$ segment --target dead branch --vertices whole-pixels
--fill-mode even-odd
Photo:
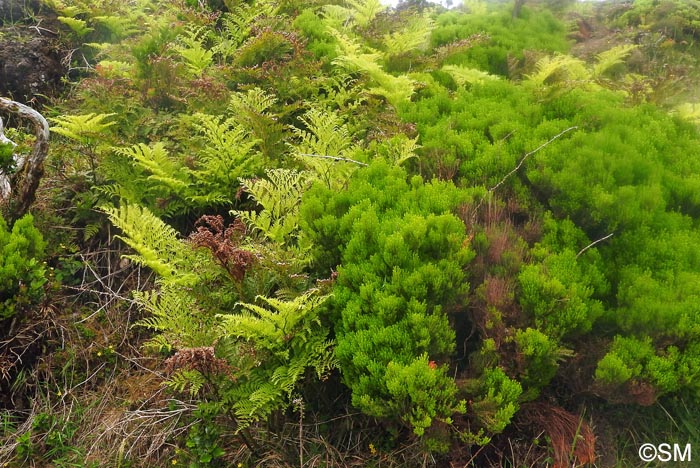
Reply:
[[[500,182],[499,182],[491,188],[490,187],[489,192],[493,192],[504,183],[511,176],[519,170],[522,165],[523,165],[527,158],[536,153],[547,146],[551,143],[570,131],[578,128],[578,126],[573,126],[564,130],[547,141],[535,149],[524,155],[519,162],[516,167],[503,177]]]
[[[590,248],[601,242],[606,240],[613,236],[614,233],[611,233],[591,243],[582,249],[577,253],[576,258],[577,258],[586,251]]]
[[[26,159],[19,156],[15,158],[17,170],[12,176],[0,173],[0,201],[9,203],[10,208],[9,213],[11,220],[15,220],[26,214],[35,197],[36,191],[44,172],[43,163],[48,154],[49,144],[49,126],[45,118],[38,112],[30,107],[15,101],[0,97],[0,110],[16,114],[21,118],[29,119],[33,124],[35,132],[35,143],[31,154]],[[9,141],[3,134],[4,127],[0,124],[0,140]],[[12,193],[12,184],[16,185],[16,195]]]

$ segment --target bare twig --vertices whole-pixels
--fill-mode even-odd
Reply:
[[[348,158],[334,156],[302,153],[295,153],[301,156],[305,156],[318,158],[323,159],[329,159],[334,161],[343,162],[347,162],[356,164],[367,168],[368,164]]]
[[[578,126],[573,126],[564,130],[547,141],[535,149],[524,155],[519,162],[516,167],[503,177],[503,179],[491,188],[490,187],[489,192],[493,192],[504,183],[511,176],[519,170],[522,165],[523,165],[527,158],[536,153],[550,144],[562,136],[570,131],[578,128]]]
[[[587,250],[597,244],[608,239],[614,235],[614,233],[611,233],[591,243],[582,249],[577,253],[576,258],[577,258],[581,255]]]

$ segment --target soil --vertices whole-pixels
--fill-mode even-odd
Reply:
[[[61,60],[63,54],[57,35],[58,29],[55,18],[55,14],[40,7],[38,0],[0,0],[0,96],[5,96],[24,103],[35,104],[56,93],[60,87],[62,78],[66,72]]]

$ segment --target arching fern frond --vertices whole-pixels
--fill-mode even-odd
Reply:
[[[366,27],[375,18],[377,14],[384,10],[387,7],[382,4],[380,0],[346,0],[346,2],[351,8],[352,15],[356,23],[361,27]]]
[[[347,126],[335,112],[317,109],[311,109],[298,119],[305,125],[306,129],[292,127],[292,131],[297,137],[299,141],[294,144],[290,144],[294,157],[300,160],[318,179],[322,181],[330,188],[343,186],[357,166],[342,159],[348,159],[359,149],[354,142]]]
[[[197,277],[188,270],[193,261],[193,255],[191,249],[178,239],[177,232],[154,215],[146,208],[135,205],[124,204],[118,208],[106,207],[102,208],[113,224],[122,230],[124,235],[116,236],[136,251],[136,255],[126,255],[125,257],[150,268],[165,280],[180,284],[192,284]]]
[[[626,58],[630,55],[630,53],[638,47],[637,45],[627,44],[623,44],[612,48],[597,55],[597,62],[593,68],[593,75],[599,77],[608,72],[618,65],[623,63]]]
[[[275,96],[257,87],[244,92],[240,92],[232,94],[228,108],[229,111],[233,113],[233,118],[236,118],[236,113],[244,109],[250,111],[263,115],[267,112],[272,105],[274,105],[277,100]]]
[[[337,39],[340,53],[332,63],[350,72],[358,72],[366,74],[377,86],[369,89],[369,92],[385,97],[388,102],[395,106],[404,101],[409,100],[413,93],[415,82],[406,75],[395,76],[385,72],[380,64],[381,54],[371,49],[367,52],[361,52],[360,46],[353,40],[347,37],[339,31],[330,29],[329,32]]]
[[[399,31],[389,34],[385,34],[384,39],[385,50],[387,56],[394,56],[401,55],[416,50],[423,50],[427,47],[430,35],[434,27],[434,23],[432,19],[425,14],[418,16],[412,16],[409,20],[407,25]]]
[[[318,317],[321,305],[328,296],[318,296],[317,291],[311,290],[289,301],[260,297],[256,298],[264,303],[264,307],[253,304],[240,304],[244,309],[242,313],[220,316],[222,339],[238,338],[254,345],[257,351],[269,357],[264,363],[251,369],[249,380],[231,388],[228,395],[243,426],[265,417],[272,411],[285,405],[299,382],[304,376],[306,369],[313,368],[320,377],[335,365],[332,349],[334,343],[327,339],[328,330],[323,327]]]
[[[173,47],[173,50],[183,59],[188,70],[195,76],[201,75],[213,62],[214,53],[210,48],[206,46],[207,35],[207,31],[205,27],[191,27],[186,28],[185,32],[178,37],[178,44]]]
[[[161,286],[159,290],[140,292],[134,292],[134,298],[150,315],[138,321],[136,325],[148,328],[159,333],[155,337],[147,342],[145,346],[156,351],[198,347],[211,345],[217,336],[211,331],[215,326],[214,314],[201,309],[191,292],[184,288],[166,281],[161,281]]]
[[[308,188],[309,180],[305,172],[301,172],[285,169],[272,169],[266,171],[267,179],[240,179],[245,189],[262,208],[261,212],[249,211],[232,211],[231,213],[240,217],[251,229],[256,230],[274,242],[283,245],[288,242],[298,227],[298,212],[302,194]]]
[[[589,80],[591,76],[590,72],[583,61],[569,55],[561,54],[544,57],[537,62],[535,73],[528,76],[528,80],[533,83],[540,86],[544,85],[575,81],[585,81]]]
[[[178,194],[183,195],[187,190],[190,184],[185,172],[181,166],[169,158],[167,150],[162,142],[157,142],[151,148],[143,143],[138,144],[128,148],[117,149],[118,153],[133,159],[136,164],[152,174],[147,178],[161,184]]]
[[[477,69],[454,65],[444,65],[441,70],[447,72],[455,81],[458,85],[462,86],[466,84],[473,84],[482,83],[486,81],[498,80],[499,77]]]
[[[59,134],[83,144],[87,144],[117,122],[108,122],[105,120],[116,114],[112,113],[108,114],[100,114],[91,113],[82,115],[65,115],[54,118],[47,119],[57,125],[51,127],[51,132]]]

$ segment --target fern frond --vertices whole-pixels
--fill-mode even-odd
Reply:
[[[141,143],[128,148],[117,149],[117,152],[134,160],[136,164],[152,174],[148,179],[156,181],[168,187],[176,193],[183,195],[187,190],[190,184],[186,177],[184,169],[169,158],[166,148],[162,142],[157,142],[151,147]]]
[[[473,84],[482,83],[486,81],[498,80],[499,77],[477,69],[454,65],[447,65],[442,67],[442,71],[448,72],[458,85],[462,86],[466,84]]]
[[[324,5],[321,11],[321,15],[326,26],[329,30],[349,28],[353,25],[353,12],[349,9],[339,5],[329,4],[331,5]]]
[[[341,50],[340,55],[332,63],[351,72],[358,72],[365,73],[378,87],[371,88],[369,92],[385,97],[389,103],[395,106],[404,101],[409,100],[414,91],[415,82],[406,75],[394,76],[384,71],[380,64],[381,54],[371,50],[367,53],[360,52],[361,48],[357,43],[336,30],[329,30],[338,41],[338,46]]]
[[[317,109],[309,109],[299,120],[303,123],[307,130],[303,130],[296,127],[291,127],[292,132],[299,138],[300,142],[292,147],[296,154],[313,154],[342,157],[356,149],[347,126],[339,116],[334,112]]]
[[[136,325],[158,332],[154,337],[146,343],[145,347],[158,351],[164,349],[168,350],[174,347],[179,348],[189,348],[205,346],[210,346],[216,338],[216,334],[211,331],[215,328],[215,319],[213,313],[202,309],[197,303],[191,291],[179,285],[163,282],[159,291],[133,292],[135,299],[150,315],[138,321]]]
[[[86,21],[78,18],[67,16],[58,16],[56,19],[67,26],[79,37],[81,37],[94,30],[94,28],[88,27]]]
[[[234,113],[239,112],[243,109],[264,115],[269,108],[274,105],[277,100],[275,96],[261,89],[256,87],[244,93],[241,92],[235,93],[231,96],[230,102],[228,108],[229,111]]]
[[[407,25],[401,30],[384,36],[385,51],[387,56],[398,56],[416,50],[423,50],[427,47],[431,32],[434,28],[434,23],[432,19],[425,15],[411,17]]]
[[[205,27],[190,27],[186,28],[185,32],[178,37],[178,44],[172,48],[184,60],[188,70],[195,76],[199,76],[212,64],[213,60],[214,52],[205,46],[207,35],[207,31]]]
[[[624,61],[630,54],[634,50],[639,46],[636,45],[628,44],[624,44],[612,48],[597,55],[597,62],[594,66],[593,71],[594,76],[598,77],[603,75],[614,67],[624,62]]]
[[[375,18],[377,14],[384,10],[387,7],[382,4],[380,0],[346,0],[346,2],[351,8],[352,15],[356,23],[361,27],[366,27]]]
[[[117,122],[106,122],[104,121],[116,113],[100,114],[91,113],[82,115],[64,115],[54,118],[47,119],[56,124],[51,129],[52,133],[56,133],[84,144],[97,137],[107,129]]]
[[[128,16],[102,15],[104,16],[96,16],[92,17],[93,20],[103,25],[117,38],[124,38],[138,32],[138,29],[132,18]]]
[[[533,83],[540,86],[550,84],[572,81],[585,81],[590,79],[590,72],[583,61],[572,56],[563,54],[544,57],[537,62],[536,67],[536,72],[528,76],[528,80]]]
[[[404,135],[400,135],[399,137],[388,142],[390,160],[394,165],[399,166],[410,159],[418,157],[415,151],[421,147],[417,144],[418,136],[412,139],[410,139]]]
[[[187,389],[191,398],[195,398],[206,382],[205,378],[197,369],[184,369],[176,372],[172,375],[167,383],[168,387],[175,392],[180,393],[184,393]]]
[[[677,106],[674,110],[677,115],[696,124],[700,124],[700,104],[696,103],[685,103]]]
[[[124,256],[150,268],[165,280],[181,284],[191,284],[196,280],[196,276],[188,270],[187,266],[192,264],[192,252],[189,247],[180,241],[176,231],[150,212],[147,208],[125,204],[118,208],[104,207],[103,211],[107,214],[111,222],[122,230],[124,236],[117,236],[138,253],[134,255]]]
[[[298,212],[302,194],[308,188],[309,180],[306,173],[283,169],[272,169],[266,171],[267,179],[241,179],[241,183],[256,202],[264,208],[259,212],[234,211],[230,213],[240,217],[251,229],[260,231],[264,236],[277,243],[283,245],[298,227]]]
[[[200,154],[201,161],[197,168],[191,172],[197,191],[197,196],[214,196],[230,202],[237,186],[237,178],[258,172],[263,164],[258,152],[253,150],[258,141],[242,126],[237,123],[234,118],[224,119],[220,117],[198,113],[194,115],[193,128],[205,138],[205,145]]]

